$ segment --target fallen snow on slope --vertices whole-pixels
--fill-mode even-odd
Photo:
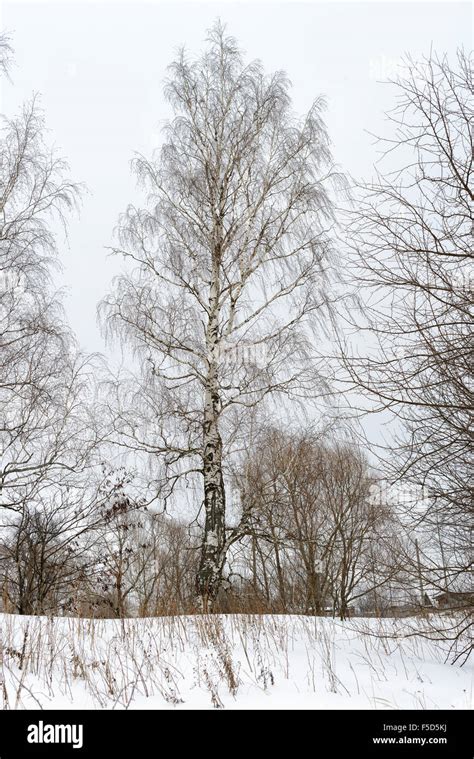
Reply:
[[[0,705],[4,708],[118,708],[263,708],[293,708],[464,709],[473,707],[473,665],[469,661],[462,667],[445,663],[447,644],[417,636],[404,638],[407,620],[354,619],[343,623],[327,618],[287,616],[204,616],[117,620],[98,620],[0,615],[1,634],[0,665]]]

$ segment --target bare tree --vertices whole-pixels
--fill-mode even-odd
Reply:
[[[175,115],[167,127],[165,143],[151,160],[139,155],[134,162],[135,173],[148,192],[146,209],[130,207],[120,221],[118,252],[136,266],[116,281],[114,292],[101,304],[108,334],[130,343],[141,366],[140,378],[131,380],[135,393],[121,401],[116,427],[124,446],[152,454],[155,481],[166,499],[183,477],[202,476],[204,521],[197,591],[205,608],[210,608],[220,586],[227,550],[245,531],[246,514],[233,528],[226,523],[226,463],[243,444],[248,431],[247,414],[278,394],[308,398],[321,392],[322,382],[314,329],[323,332],[328,322],[332,209],[327,190],[333,178],[327,133],[321,118],[322,100],[316,101],[302,121],[291,112],[288,80],[282,72],[266,77],[259,62],[245,64],[234,40],[217,23],[208,36],[208,48],[200,59],[192,62],[183,50],[171,68],[165,91]]]
[[[9,34],[5,33],[0,33],[0,73],[4,75],[4,76],[8,76],[9,71],[11,63],[12,53],[12,48],[10,44],[10,38]]]
[[[65,587],[73,542],[89,523],[94,502],[88,475],[93,464],[99,434],[92,410],[92,360],[80,353],[65,322],[60,296],[54,291],[53,272],[57,259],[57,238],[53,231],[55,223],[66,224],[66,213],[76,206],[80,188],[66,178],[67,166],[44,142],[44,117],[34,97],[13,120],[4,117],[0,137],[0,541],[5,548],[2,566],[7,566],[7,578],[12,598],[18,600],[18,610],[44,610],[59,586]],[[78,560],[83,549],[77,546]]]
[[[139,535],[137,543],[139,547],[135,554],[134,572],[137,579],[135,586],[138,614],[142,616],[161,614],[167,615],[189,613],[195,609],[195,579],[198,566],[199,545],[195,537],[184,522],[164,514],[148,513],[143,530]]]
[[[79,514],[77,498],[73,500],[64,489],[61,493],[55,492],[52,500],[36,509],[29,504],[2,526],[2,539],[0,561],[0,584],[6,610],[28,615],[37,614],[58,614],[66,609],[71,610],[74,592],[78,584],[82,584],[91,566],[90,559],[92,512],[83,510],[83,493],[80,494]],[[62,503],[58,502],[61,495],[64,499]]]
[[[63,212],[72,207],[77,196],[77,187],[63,178],[66,165],[47,149],[43,141],[43,117],[33,101],[26,105],[19,117],[4,123],[0,152],[0,390],[1,445],[0,488],[1,506],[13,509],[24,499],[25,489],[34,489],[43,478],[46,469],[70,465],[73,432],[70,425],[66,432],[64,419],[78,413],[76,385],[86,362],[83,357],[75,356],[71,337],[63,321],[60,303],[52,291],[50,273],[56,249],[54,237],[48,225],[54,214],[63,220]],[[83,430],[82,423],[77,430],[78,438]]]
[[[404,510],[411,530],[417,526],[424,548],[413,570],[434,588],[464,587],[472,561],[472,539],[473,495],[470,473],[472,465],[473,351],[473,252],[472,247],[474,190],[472,180],[473,156],[472,124],[473,108],[472,58],[460,50],[456,65],[451,65],[446,57],[408,62],[410,74],[396,81],[397,104],[390,116],[394,124],[394,137],[386,141],[387,154],[398,170],[379,175],[367,186],[349,234],[359,254],[358,263],[361,286],[367,288],[364,305],[367,321],[364,326],[374,335],[377,349],[370,357],[352,356],[346,363],[357,388],[375,400],[376,410],[389,409],[401,423],[393,459],[393,479],[413,486],[413,497]]]
[[[122,467],[110,470],[104,465],[104,477],[99,489],[99,497],[96,504],[97,523],[88,529],[89,547],[87,553],[89,564],[89,573],[77,586],[75,609],[78,613],[113,617],[142,616],[187,612],[194,607],[194,581],[196,569],[197,546],[184,523],[152,510],[136,495],[135,474]]]
[[[131,604],[134,592],[144,570],[143,564],[137,562],[137,557],[149,548],[147,539],[143,533],[144,522],[146,517],[145,506],[127,492],[134,477],[122,467],[109,472],[104,472],[105,477],[101,487],[101,498],[97,506],[101,516],[98,526],[100,537],[95,546],[95,561],[96,569],[88,584],[88,592],[83,595],[94,602],[102,601],[102,606],[110,606],[110,615],[122,618],[128,616],[132,611]]]
[[[263,586],[267,602],[276,596],[277,606],[283,612],[301,611],[319,615],[329,606],[343,618],[348,614],[349,604],[384,586],[393,574],[394,566],[381,562],[374,566],[373,544],[377,542],[377,556],[381,556],[382,545],[387,542],[390,513],[388,507],[374,501],[372,491],[375,479],[363,454],[354,444],[336,442],[330,435],[304,431],[294,434],[273,427],[264,434],[258,447],[251,451],[238,479],[244,501],[251,499],[252,530],[251,557],[248,563],[252,566],[255,585]],[[270,545],[270,551],[260,547]]]

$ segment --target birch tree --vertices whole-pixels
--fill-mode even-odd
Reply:
[[[253,412],[279,396],[309,398],[323,391],[317,345],[329,321],[331,265],[330,229],[334,219],[328,187],[337,179],[332,168],[328,137],[322,118],[323,100],[317,99],[303,119],[296,118],[291,109],[288,78],[282,72],[266,75],[260,62],[245,63],[236,42],[218,24],[209,32],[206,51],[194,61],[182,50],[170,68],[165,93],[174,115],[165,128],[163,146],[150,158],[137,156],[132,165],[148,201],[142,209],[131,205],[120,219],[116,251],[132,263],[100,307],[108,335],[130,344],[140,365],[140,376],[116,388],[119,408],[115,427],[123,445],[152,455],[155,485],[167,500],[183,477],[201,477],[202,495],[195,504],[202,529],[202,546],[196,588],[204,608],[209,610],[222,582],[224,564],[229,547],[245,533],[248,514],[244,506],[239,520],[230,526],[226,520],[226,463],[244,444]]]

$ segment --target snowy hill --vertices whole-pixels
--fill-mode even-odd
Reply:
[[[462,667],[445,663],[448,644],[418,636],[404,637],[408,626],[418,627],[419,620],[355,619],[342,623],[328,618],[285,616],[217,616],[171,617],[151,619],[99,620],[0,615],[1,635],[0,675],[5,687],[0,687],[3,708],[121,708],[224,708],[433,709],[464,709],[473,707],[473,664],[469,661]]]

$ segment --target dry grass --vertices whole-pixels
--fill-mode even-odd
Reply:
[[[426,659],[441,665],[446,653],[439,641],[428,641],[418,636],[403,638],[403,620],[354,620],[343,624],[335,620],[318,618],[250,615],[180,616],[159,618],[110,620],[69,618],[27,618],[3,615],[0,652],[1,705],[4,709],[61,707],[125,709],[135,706],[163,706],[198,705],[222,708],[251,693],[264,696],[274,692],[274,686],[292,683],[309,694],[350,699],[346,705],[366,699],[368,706],[397,708],[399,704],[381,695],[393,678],[404,679],[410,688],[414,679],[430,678],[422,670]],[[423,695],[423,688],[417,688],[412,703],[420,708],[434,708],[429,698]]]

